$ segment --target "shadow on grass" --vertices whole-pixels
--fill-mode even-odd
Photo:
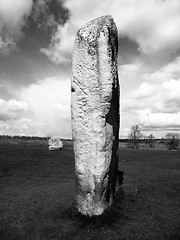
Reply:
[[[83,228],[88,226],[92,226],[96,228],[108,227],[114,225],[114,223],[121,221],[119,220],[126,221],[130,219],[127,216],[123,215],[122,208],[122,202],[124,198],[124,192],[122,187],[120,187],[116,194],[114,198],[114,200],[113,204],[102,214],[103,215],[90,217],[80,214],[76,208],[76,205],[74,201],[68,208],[66,208],[61,214],[61,218],[64,219],[79,222],[80,224],[80,228]]]

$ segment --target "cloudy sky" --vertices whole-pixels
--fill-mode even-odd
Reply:
[[[143,133],[147,135],[152,133],[157,137],[163,137],[168,132],[180,132],[180,0],[174,0],[75,0],[0,0],[0,134],[17,135],[28,135],[45,136],[50,135],[71,138],[70,94],[71,70],[71,63],[74,40],[77,30],[89,21],[97,17],[108,14],[112,15],[118,27],[119,43],[118,65],[121,89],[121,137],[125,137],[129,132],[130,127],[135,124],[139,124]]]

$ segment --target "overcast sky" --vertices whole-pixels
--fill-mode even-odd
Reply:
[[[121,127],[120,137],[125,137],[129,132],[131,125],[139,124],[143,133],[147,135],[152,133],[157,137],[163,137],[168,132],[180,132],[180,0],[174,0],[97,0],[15,0],[0,0],[0,134],[16,135],[57,136],[64,138],[71,138],[70,92],[72,52],[76,31],[89,21],[97,17],[108,14],[112,15],[118,28],[119,38],[118,66],[121,89]]]

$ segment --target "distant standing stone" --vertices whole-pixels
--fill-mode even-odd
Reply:
[[[111,16],[104,16],[90,22],[79,30],[76,36],[74,48],[72,67],[72,128],[73,141],[75,157],[76,187],[76,192],[77,208],[82,214],[91,216],[102,214],[107,207],[112,203],[117,184],[118,166],[118,149],[119,127],[119,88],[117,63],[118,41],[118,35],[116,26]]]
[[[49,150],[58,150],[62,149],[63,145],[63,144],[60,138],[58,137],[51,137],[48,141],[49,146]]]

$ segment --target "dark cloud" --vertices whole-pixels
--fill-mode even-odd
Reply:
[[[36,82],[40,79],[45,79],[43,78],[51,77],[64,74],[65,72],[70,71],[69,66],[65,66],[61,67],[53,64],[45,55],[36,50],[36,46],[32,47],[28,47],[26,44],[34,41],[30,38],[23,47],[23,50],[15,52],[10,55],[5,57],[0,54],[0,85],[3,85],[3,89],[0,87],[0,94],[2,91],[1,98],[5,99],[9,99],[14,97],[14,92],[19,88],[30,85]]]
[[[138,47],[139,47],[137,43],[131,40],[127,37],[123,37],[119,36],[119,44],[118,48],[119,48],[118,52],[119,56],[119,65],[129,64],[133,62],[135,58],[136,58],[140,56],[140,51],[139,53]]]
[[[3,121],[4,122],[11,119],[11,117],[10,117],[6,114],[1,114],[0,112],[0,121]]]
[[[24,26],[25,22],[25,18],[30,14],[32,6],[32,0],[28,0],[24,1],[24,0],[15,1],[7,0],[3,0],[5,1],[1,1],[0,8],[0,54],[4,55],[8,55],[12,51],[16,49],[16,42],[20,39],[21,39],[23,35],[22,28]]]
[[[0,84],[5,86],[2,91],[0,88],[1,98],[6,99],[14,97],[13,89],[9,89],[9,86],[12,86],[16,88],[27,86],[38,81],[40,79],[51,77],[58,75],[63,72],[67,71],[67,66],[62,68],[53,64],[45,55],[40,52],[40,48],[48,46],[50,42],[53,32],[56,31],[58,25],[63,24],[67,21],[69,12],[63,6],[63,2],[58,0],[34,0],[33,3],[31,13],[25,20],[26,24],[22,26],[21,32],[23,33],[23,37],[19,38],[17,43],[8,41],[3,41],[4,46],[0,46],[0,51],[4,54],[0,54]],[[16,51],[11,51],[13,47],[16,48]],[[2,37],[0,35],[0,42]]]
[[[11,93],[8,89],[8,86],[7,88],[4,86],[0,86],[0,93],[1,99],[5,100],[9,100],[10,98],[14,98],[15,96],[12,91]]]
[[[4,81],[9,84],[7,84],[7,87],[10,83],[10,85],[18,86],[25,85],[33,81],[33,75],[31,67],[29,65],[28,60],[19,53],[15,54],[11,54],[11,56],[4,57],[0,56],[0,82]]]
[[[27,39],[32,39],[32,35],[36,41],[41,38],[41,46],[37,44],[36,48],[38,52],[41,47],[46,47],[47,47],[50,42],[51,38],[53,34],[57,29],[58,25],[63,25],[68,20],[69,16],[69,12],[63,5],[63,1],[57,0],[23,0],[19,0],[17,4],[9,0],[6,2],[4,1],[0,7],[0,54],[5,55],[9,55],[13,50],[20,49],[21,51],[22,42],[26,42]],[[32,44],[32,49],[36,46]],[[31,45],[30,43],[29,49]]]
[[[31,13],[27,19],[26,24],[23,29],[24,32],[26,32],[26,35],[36,34],[40,34],[42,39],[43,36],[45,36],[50,42],[51,36],[57,29],[58,25],[64,25],[64,24],[69,18],[69,12],[63,5],[63,1],[55,0],[33,0],[33,4]]]
[[[144,126],[146,127],[141,126],[141,130],[145,132],[148,131],[160,131],[158,132],[167,131],[173,131],[177,132],[180,131],[180,125],[176,125],[178,126],[167,126],[165,127],[161,126],[163,127],[155,126]]]
[[[177,98],[173,99],[169,99],[165,100],[164,105],[162,111],[162,113],[164,109],[164,112],[171,113],[178,112],[180,108],[180,97],[179,99]]]

